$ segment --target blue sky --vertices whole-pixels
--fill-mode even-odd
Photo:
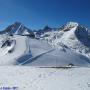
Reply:
[[[27,26],[32,29],[37,29],[42,28],[46,25],[48,25],[52,27],[58,27],[66,23],[66,22],[73,21],[78,22],[89,27],[90,27],[90,0],[0,0],[0,30],[1,30],[9,25],[15,22],[15,21],[19,21],[26,25]]]

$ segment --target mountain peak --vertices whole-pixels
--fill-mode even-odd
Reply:
[[[22,23],[17,21],[13,24],[22,24]]]
[[[66,28],[71,28],[79,26],[79,23],[75,22],[69,22],[66,24]]]
[[[15,35],[13,34],[18,35],[26,35],[33,36],[34,38],[34,34],[33,31],[28,28],[25,26],[20,22],[16,21],[16,22],[8,26],[5,30],[1,32],[2,34],[7,33],[11,35]]]

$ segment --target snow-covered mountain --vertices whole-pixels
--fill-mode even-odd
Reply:
[[[83,54],[89,57],[90,57],[90,36],[89,29],[87,29],[87,28],[83,26],[78,23],[74,22],[70,22],[65,25],[62,26],[64,27],[61,27],[59,31],[47,32],[41,35],[40,38],[40,39],[44,39],[45,40],[50,44],[55,47],[60,48],[61,46],[65,46],[69,48],[70,49]]]
[[[52,28],[47,25],[42,29],[37,30],[35,34],[36,38],[38,38],[45,33],[55,31],[56,31],[60,28]]]
[[[73,22],[70,22],[57,29],[56,28],[50,29],[46,28],[41,31],[29,31],[28,33],[28,29],[21,24],[17,23],[10,26],[5,31],[1,32],[0,37],[0,81],[1,89],[7,88],[15,90],[15,89],[22,90],[48,90],[90,90],[90,55],[89,57],[90,51],[90,42],[89,44],[90,38],[90,33],[88,29],[81,25],[77,23]],[[31,38],[34,37],[34,32],[37,38]],[[14,67],[12,67],[16,65],[18,66]],[[26,67],[21,67],[23,65]],[[37,35],[38,36],[38,40],[37,37]]]
[[[0,65],[25,65],[39,67],[64,67],[69,65],[80,66],[85,67],[85,66],[89,67],[90,65],[90,55],[89,57],[90,51],[90,45],[89,40],[90,40],[89,36],[88,29],[77,23],[73,22],[70,22],[65,25],[64,25],[56,30],[56,27],[54,31],[52,28],[46,27],[42,30],[44,30],[43,33],[39,34],[39,39],[35,38],[32,38],[25,33],[24,32],[29,30],[20,23],[15,23],[15,24],[7,27],[11,29],[6,29],[3,34],[0,35]],[[33,33],[34,35],[33,31],[29,31],[31,35],[31,37]],[[38,33],[37,34],[38,36]],[[14,35],[11,35],[12,34]]]
[[[4,34],[8,33],[10,35],[16,34],[17,35],[29,35],[33,37],[34,37],[34,35],[33,31],[28,28],[21,23],[19,22],[15,22],[15,23],[9,26],[4,30],[0,32],[0,33]]]

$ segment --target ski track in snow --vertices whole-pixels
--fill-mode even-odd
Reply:
[[[39,58],[44,55],[50,52],[54,51],[54,49],[53,49],[51,50],[50,50],[46,52],[40,54],[36,56],[30,58],[26,60],[24,60],[26,61],[19,64],[20,65],[22,65],[33,62],[34,61],[38,59],[36,58]]]

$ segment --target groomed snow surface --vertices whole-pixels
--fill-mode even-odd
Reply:
[[[0,70],[0,87],[8,87],[13,88],[11,87],[16,87],[18,88],[14,90],[90,90],[90,68],[73,68],[69,69],[57,68],[58,69],[54,68],[42,68],[26,67],[20,67],[22,66],[18,67],[13,66],[9,67],[5,66],[2,67],[1,65]],[[10,90],[12,90],[11,88]]]

